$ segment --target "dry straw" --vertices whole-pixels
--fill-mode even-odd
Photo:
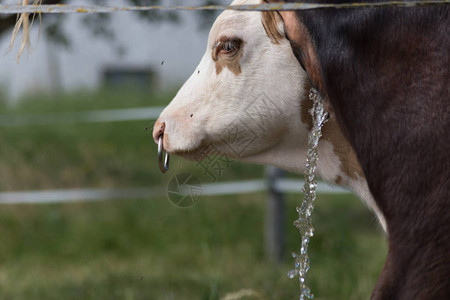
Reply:
[[[26,48],[30,53],[30,29],[33,24],[35,15],[33,13],[33,17],[30,23],[30,13],[25,12],[18,15],[17,19],[12,35],[10,45],[10,52],[13,47],[17,36],[22,28],[22,39],[19,50],[17,58],[18,62],[21,56]],[[18,4],[24,6],[29,6],[29,0],[19,0]],[[34,6],[40,6],[43,0],[34,0],[33,3]]]

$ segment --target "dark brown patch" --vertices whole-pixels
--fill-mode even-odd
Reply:
[[[215,63],[216,67],[216,75],[220,74],[225,67],[229,69],[233,74],[238,75],[242,72],[240,62],[243,52],[241,48],[244,42],[239,39],[227,37],[221,37],[212,49],[212,58]],[[231,41],[235,43],[236,49],[232,51],[226,51],[222,48],[224,44]]]
[[[317,55],[314,42],[313,41],[310,34],[307,29],[298,19],[295,14],[295,11],[280,11],[280,14],[284,22],[286,35],[292,45],[295,55],[306,71],[313,86],[317,88],[324,98],[327,98],[320,69],[319,61]]]
[[[281,17],[277,11],[263,11],[262,14],[262,24],[268,36],[274,44],[280,44],[280,41],[284,38],[285,38],[284,34],[279,31],[278,24],[283,22]],[[267,3],[267,0],[262,2]]]
[[[450,43],[448,32],[450,25],[450,7],[437,7],[399,8],[380,8],[376,10],[357,9],[334,12],[327,10],[296,11],[296,15],[312,35],[323,76],[321,90],[325,87],[342,128],[356,152],[366,175],[369,188],[387,223],[389,248],[386,262],[371,298],[379,300],[391,299],[406,300],[450,299],[450,209],[449,185],[450,171],[450,161],[448,135],[448,112],[449,78],[448,62]],[[299,58],[304,57],[300,52],[307,52],[307,45],[292,43]],[[306,69],[316,88],[314,69],[303,60]]]

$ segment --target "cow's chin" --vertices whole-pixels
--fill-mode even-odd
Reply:
[[[169,151],[170,155],[175,155],[191,161],[199,161],[203,160],[209,156],[225,156],[231,159],[235,159],[238,160],[243,158],[230,153],[224,152],[217,146],[212,143],[204,144],[202,144],[195,148],[188,150],[183,149],[179,150],[180,149]]]
[[[263,148],[254,147],[250,148],[245,151],[233,151],[233,149],[238,149],[240,145],[233,147],[233,142],[225,142],[222,140],[212,140],[208,138],[200,139],[200,142],[198,142],[193,145],[174,145],[170,143],[170,137],[167,141],[168,146],[166,150],[170,155],[175,155],[191,161],[199,161],[203,160],[209,156],[224,156],[230,159],[241,161],[246,161],[248,157],[252,157],[261,153],[267,151],[267,147]]]
[[[208,155],[205,155],[206,151],[206,147],[203,139],[197,139],[197,141],[193,143],[194,139],[190,138],[187,138],[183,136],[181,138],[177,136],[175,139],[178,139],[178,141],[183,141],[187,140],[191,142],[189,143],[175,143],[175,141],[172,142],[172,138],[177,135],[170,134],[165,134],[164,143],[164,150],[171,155],[175,155],[191,161],[198,161],[203,159]]]
[[[185,159],[192,161],[200,161],[204,159],[209,155],[213,154],[215,153],[211,153],[211,149],[206,145],[202,143],[194,148],[188,149],[178,149],[168,150],[168,154],[179,156]]]
[[[206,156],[200,148],[195,148],[197,149],[189,150],[178,150],[170,152],[168,152],[172,155],[175,155],[191,161],[200,161],[207,157]]]

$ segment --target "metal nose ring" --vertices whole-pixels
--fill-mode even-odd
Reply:
[[[169,170],[169,157],[170,157],[169,153],[165,152],[164,161],[163,160],[163,151],[164,153],[163,146],[163,135],[162,133],[159,137],[158,146],[158,159],[159,167],[162,173],[164,173]]]

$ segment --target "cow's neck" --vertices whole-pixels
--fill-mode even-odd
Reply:
[[[375,202],[367,184],[364,174],[360,166],[355,153],[353,149],[339,127],[334,117],[332,115],[324,125],[322,131],[322,138],[319,144],[319,151],[318,173],[320,177],[326,181],[342,186],[348,187],[375,212],[384,230],[386,231],[386,223],[383,215]]]
[[[384,230],[386,230],[386,224],[383,215],[376,205],[370,192],[363,172],[359,164],[354,151],[340,129],[334,117],[332,115],[322,128],[322,137],[318,145],[319,160],[317,166],[317,172],[319,177],[329,183],[349,188],[375,212]],[[304,173],[306,164],[307,143],[306,136],[312,125],[312,118],[308,111],[311,108],[312,102],[303,99],[301,103],[300,113],[301,117],[291,121],[292,125],[282,141],[274,147],[256,155],[244,159],[245,161],[262,164],[270,164],[289,171],[300,174]]]

